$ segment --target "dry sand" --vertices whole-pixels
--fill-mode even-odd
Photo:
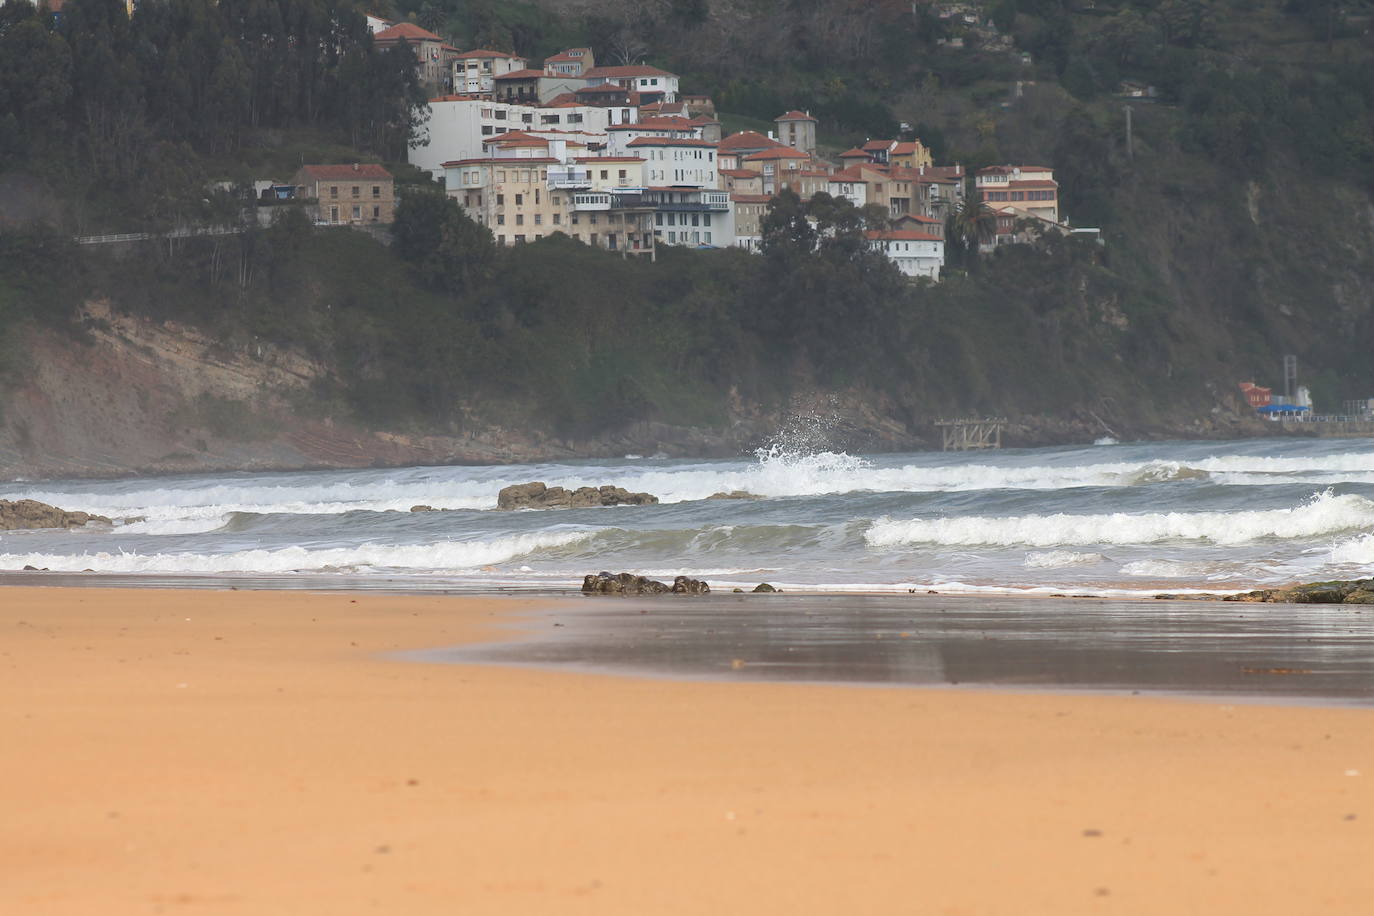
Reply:
[[[1010,914],[1365,914],[1374,911],[1374,712],[1123,698],[777,685],[688,683],[399,662],[386,652],[494,636],[493,624],[529,604],[505,600],[235,592],[3,588],[0,603],[0,913],[100,916],[165,912],[255,914]]]

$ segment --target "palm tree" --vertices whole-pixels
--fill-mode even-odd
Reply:
[[[971,196],[967,196],[955,209],[951,215],[950,225],[953,235],[963,241],[968,251],[976,255],[980,246],[993,238],[995,234],[997,214],[986,203],[977,191]]]

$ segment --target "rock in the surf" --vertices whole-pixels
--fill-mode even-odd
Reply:
[[[670,592],[670,587],[662,582],[626,572],[615,574],[603,571],[597,574],[590,574],[584,577],[582,592],[588,594],[625,595],[662,594]]]
[[[675,594],[702,595],[710,593],[710,586],[704,581],[690,578],[684,575],[680,575],[675,578],[671,591]]]
[[[702,595],[710,593],[709,585],[704,581],[694,579],[684,576],[677,576],[672,586],[656,580],[626,572],[615,574],[605,571],[595,574],[589,574],[584,577],[582,588],[583,594],[618,595],[647,595],[670,594]]]
[[[427,504],[420,504],[410,507],[409,511],[413,513],[422,512],[429,512],[440,511]]]
[[[767,583],[761,583],[752,590],[753,593],[771,593],[779,591],[775,587]]]
[[[0,499],[0,529],[7,530],[21,529],[66,528],[80,527],[92,522],[110,524],[110,518],[79,511],[68,511],[31,499],[12,501]]]
[[[1374,579],[1331,581],[1252,591],[1223,597],[1225,601],[1261,603],[1374,604]]]
[[[708,500],[756,500],[762,498],[755,494],[742,490],[734,490],[732,491],[723,491],[714,493],[705,498]]]
[[[498,509],[508,510],[530,508],[582,508],[625,505],[646,505],[658,503],[658,498],[648,493],[632,493],[624,488],[608,485],[597,487],[580,487],[571,491],[559,486],[548,487],[542,481],[507,486],[498,493]]]

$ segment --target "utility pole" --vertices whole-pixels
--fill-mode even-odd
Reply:
[[[1125,114],[1126,136],[1126,146],[1129,160],[1133,161],[1133,151],[1132,108],[1128,105],[1123,106]]]
[[[1283,360],[1284,384],[1285,396],[1290,402],[1295,390],[1297,378],[1297,357],[1294,355],[1284,355]]]

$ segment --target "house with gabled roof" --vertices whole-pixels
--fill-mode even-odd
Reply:
[[[544,69],[554,75],[578,77],[583,77],[587,71],[595,67],[595,58],[591,48],[570,48],[548,58],[544,62]]]
[[[648,65],[637,65],[596,67],[586,70],[582,75],[592,87],[604,84],[615,84],[627,90],[639,92],[639,103],[659,101],[676,101],[679,89],[679,76]]]
[[[909,229],[892,229],[866,232],[865,237],[871,250],[883,253],[898,269],[905,276],[912,279],[923,278],[938,282],[940,273],[944,263],[944,239],[925,232]]]
[[[741,164],[746,168],[759,170],[762,174],[763,193],[771,195],[789,188],[795,191],[799,189],[798,173],[812,164],[811,158],[808,154],[784,145],[779,145],[744,156]]]
[[[410,22],[399,22],[373,34],[372,39],[374,47],[387,48],[405,44],[413,49],[417,62],[416,69],[421,83],[432,91],[442,91],[452,85],[452,62],[459,52],[439,36]]]

